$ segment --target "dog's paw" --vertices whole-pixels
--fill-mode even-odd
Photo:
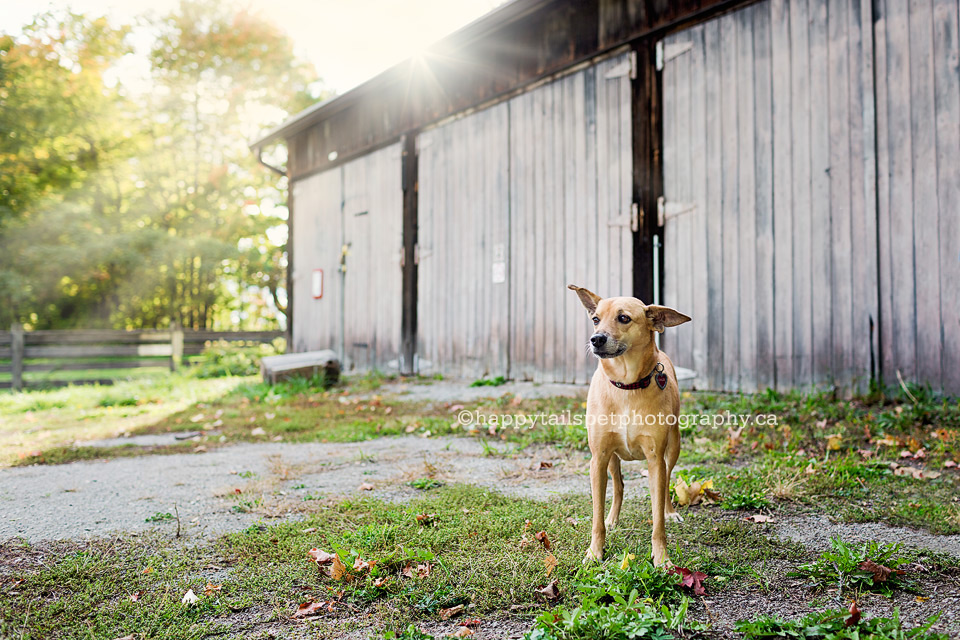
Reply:
[[[587,565],[596,562],[602,561],[602,551],[598,553],[592,549],[588,549],[582,562],[582,564]]]
[[[670,513],[664,513],[667,520],[673,521],[681,524],[684,520],[680,514],[676,512]]]

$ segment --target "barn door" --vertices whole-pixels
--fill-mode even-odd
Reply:
[[[385,370],[395,367],[399,352],[401,317],[401,293],[402,201],[400,147],[395,144],[352,161],[342,167],[342,217],[343,221],[342,268],[340,276],[342,280],[343,355],[345,370]]]
[[[591,289],[603,297],[632,295],[633,253],[631,92],[630,88],[631,56],[617,56],[533,90],[510,100],[510,283],[510,374],[515,379],[549,382],[583,383],[591,378],[597,362],[582,349],[592,328],[576,296],[565,287],[571,283]]]
[[[877,289],[875,147],[870,3],[811,0],[765,0],[673,35],[662,41],[663,148],[664,302],[693,317],[693,322],[665,332],[662,345],[677,365],[694,369],[700,387],[733,391],[834,385],[865,390],[876,345]]]

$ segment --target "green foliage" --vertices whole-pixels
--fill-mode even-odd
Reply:
[[[923,625],[910,629],[904,629],[899,618],[899,610],[895,609],[892,618],[877,617],[848,623],[851,617],[849,612],[843,609],[836,609],[823,612],[812,613],[800,619],[788,621],[765,615],[752,620],[740,620],[735,625],[735,630],[744,634],[747,640],[772,638],[781,639],[812,640],[946,640],[949,635],[930,631],[931,626],[939,619],[939,614],[932,616]]]
[[[642,600],[635,589],[625,597],[619,593],[612,593],[613,603],[603,604],[589,597],[576,607],[561,605],[537,618],[534,629],[525,635],[525,640],[615,640],[633,638],[647,638],[653,640],[673,640],[672,630],[680,631],[684,626],[689,601],[686,597],[675,610],[666,605]]]
[[[146,90],[105,82],[114,75],[114,64],[126,51],[127,27],[71,14],[41,17],[18,36],[0,37],[0,220],[4,245],[17,250],[0,252],[0,300],[0,327],[19,320],[31,328],[111,327],[118,328],[167,327],[172,321],[189,328],[275,328],[285,307],[284,285],[286,276],[284,182],[260,166],[245,144],[255,131],[306,105],[315,72],[295,58],[289,38],[267,19],[234,9],[219,0],[186,1],[170,14],[150,20],[157,38],[151,51],[152,85]]]
[[[823,553],[815,562],[802,565],[788,575],[810,579],[822,588],[835,588],[857,592],[866,591],[873,591],[888,595],[892,594],[895,589],[912,589],[910,582],[895,571],[910,561],[898,556],[901,548],[899,544],[883,544],[873,541],[858,545],[849,544],[834,536],[831,540],[831,548]],[[868,560],[893,570],[884,580],[876,580],[873,572],[860,568],[860,564]]]
[[[392,630],[387,631],[378,637],[384,640],[433,640],[434,636],[419,631],[415,625],[411,623],[401,631],[398,633]],[[377,638],[377,636],[371,636],[371,638]]]
[[[419,490],[425,491],[443,486],[441,482],[432,478],[426,477],[422,477],[414,480],[408,483],[412,487]]]
[[[727,509],[762,509],[770,506],[770,502],[763,493],[756,492],[750,493],[736,493],[729,496],[724,499],[721,506]]]
[[[156,522],[161,522],[175,519],[171,513],[166,513],[158,512],[153,515],[146,518],[145,521],[149,523]]]
[[[284,352],[281,339],[279,343],[267,344],[254,343],[246,344],[217,341],[210,344],[206,347],[201,355],[191,361],[190,374],[200,378],[208,378],[230,376],[248,376],[257,375],[260,371],[260,362],[261,358]]]
[[[657,567],[648,559],[637,560],[637,556],[643,557],[643,553],[629,554],[625,551],[621,564],[607,563],[599,567],[584,566],[575,587],[585,600],[609,602],[615,600],[616,595],[625,596],[635,591],[644,598],[674,600],[679,599],[680,576]]]
[[[474,381],[469,385],[472,387],[495,386],[501,386],[507,383],[507,379],[502,375],[491,379],[485,378],[479,379]]]

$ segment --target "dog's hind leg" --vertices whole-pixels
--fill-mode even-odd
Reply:
[[[605,522],[606,529],[611,529],[617,524],[622,506],[624,487],[623,478],[621,470],[621,462],[618,455],[613,454],[610,459],[608,466],[608,470],[613,481],[613,497],[611,507]]]
[[[674,467],[678,459],[680,450],[680,434],[678,426],[674,425],[669,431],[666,452],[666,472],[668,485]],[[683,518],[678,514],[673,504],[668,491],[665,498],[665,516],[668,520],[672,520],[678,522],[682,522]]]

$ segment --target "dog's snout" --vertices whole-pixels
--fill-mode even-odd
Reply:
[[[606,343],[608,338],[606,335],[597,333],[590,337],[590,341],[594,348],[598,348],[603,347]]]

